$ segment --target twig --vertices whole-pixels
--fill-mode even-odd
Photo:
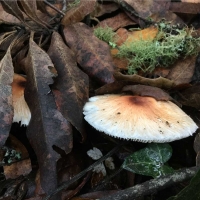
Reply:
[[[193,177],[197,172],[200,168],[198,167],[190,167],[192,168],[188,168],[180,170],[172,174],[171,174],[154,179],[132,187],[120,191],[115,193],[115,194],[98,199],[101,200],[128,200],[143,196],[147,195],[152,194],[152,193],[168,187],[176,183],[178,183],[184,181]]]
[[[102,157],[97,161],[81,172],[72,178],[71,180],[64,183],[53,192],[42,200],[47,200],[62,190],[66,188],[73,183],[82,177],[88,172],[94,168],[96,166],[102,162],[107,158],[109,157],[120,149],[120,147],[126,143],[128,141],[124,142],[123,142],[117,146],[104,156]]]
[[[89,192],[93,191],[92,192],[101,190],[107,183],[117,175],[124,169],[120,167],[119,169],[109,176],[107,177],[103,180],[94,188]]]
[[[54,6],[50,3],[48,1],[44,0],[44,3],[59,13],[64,16],[65,14],[65,13],[61,11]]]
[[[89,179],[91,176],[92,172],[88,172],[87,176],[83,179],[82,183],[74,190],[68,194],[65,198],[65,200],[66,200],[70,199],[78,193],[83,187]]]

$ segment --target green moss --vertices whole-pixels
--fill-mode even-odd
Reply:
[[[160,29],[158,34],[154,41],[139,40],[128,44],[126,43],[119,47],[119,52],[117,56],[122,57],[128,58],[129,62],[128,73],[130,74],[137,73],[137,71],[141,69],[145,72],[149,71],[153,71],[157,66],[161,66],[168,67],[177,59],[181,56],[184,57],[191,55],[197,54],[199,50],[200,42],[200,38],[196,39],[191,36],[192,31],[187,28],[181,29],[174,28],[168,24],[163,29],[163,25]]]
[[[114,37],[116,34],[113,30],[113,29],[109,27],[101,28],[103,27],[99,27],[95,29],[94,28],[94,33],[96,37],[97,37],[101,40],[106,42],[107,43],[112,47],[115,47],[116,46]]]

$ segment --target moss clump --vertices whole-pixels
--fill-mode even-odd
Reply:
[[[135,41],[131,43],[125,43],[119,47],[119,52],[117,56],[122,57],[128,58],[129,62],[128,73],[131,74],[136,73],[140,69],[145,72],[154,70],[158,66],[163,66],[167,67],[171,64],[177,59],[181,56],[185,57],[191,55],[197,54],[199,49],[200,43],[200,38],[193,38],[191,34],[193,31],[186,28],[180,29],[176,29],[171,26],[167,26],[167,29],[159,26],[160,30],[156,38],[152,41],[141,40]]]
[[[94,33],[96,37],[97,37],[101,40],[104,41],[113,47],[115,46],[115,40],[114,38],[116,34],[113,30],[113,29],[109,27],[101,28],[103,27],[99,27],[95,29],[94,28]]]

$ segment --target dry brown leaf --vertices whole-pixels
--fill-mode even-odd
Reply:
[[[116,67],[121,70],[127,70],[128,68],[128,63],[129,63],[128,59],[124,58],[120,58],[116,57],[117,54],[119,50],[117,49],[113,49],[109,50],[111,51],[111,56],[112,54],[113,61]]]
[[[200,85],[196,85],[192,86],[186,89],[181,92],[180,93],[180,99],[179,101],[184,105],[193,107],[199,110],[200,108]]]
[[[0,102],[0,147],[2,147],[7,139],[7,138],[9,134],[13,119],[14,112],[12,104],[12,90],[11,85],[13,81],[13,77],[14,73],[11,55],[10,49],[9,47],[5,55],[1,61],[0,62],[0,95],[1,93]]]
[[[119,46],[123,44],[125,42],[129,35],[129,31],[126,30],[128,29],[122,28],[121,28],[116,31],[115,41],[116,39],[116,44]]]
[[[113,17],[109,18],[106,19],[102,21],[96,26],[95,27],[95,28],[100,27],[109,27],[113,29],[114,31],[120,28],[130,25],[135,25],[136,23],[128,17],[125,13],[122,12]]]
[[[148,18],[147,17],[154,13],[160,12],[164,12],[164,11],[168,10],[170,3],[171,3],[170,0],[157,1],[153,0],[147,0],[149,1],[143,0],[139,0],[135,1],[131,0],[123,0],[123,1],[127,8],[129,7],[127,6],[131,6],[135,13],[136,12],[140,17],[144,18]]]
[[[122,88],[122,92],[130,92],[134,95],[137,95],[147,97],[152,97],[156,99],[158,101],[171,101],[173,100],[171,96],[167,93],[161,89],[156,87],[149,86],[143,85],[127,85]]]
[[[32,168],[31,164],[31,160],[30,160],[28,152],[24,145],[15,137],[11,135],[10,135],[6,143],[6,146],[15,150],[21,153],[21,161],[13,163],[12,164],[8,166],[4,166],[4,174],[6,178],[7,179],[12,178],[10,179],[14,179],[22,175],[24,176],[29,174],[31,172]]]
[[[0,20],[5,22],[12,23],[20,23],[20,20],[16,18],[16,17],[12,15],[7,12],[5,12],[1,4],[0,7]]]
[[[147,28],[139,31],[135,31],[129,32],[128,38],[127,38],[125,42],[126,42],[127,46],[128,45],[133,42],[135,41],[142,40],[146,40],[150,41],[154,40],[156,36],[158,33],[158,28],[153,26],[151,26]]]
[[[4,11],[5,11],[10,14],[14,16],[20,20],[22,22],[24,22],[24,18],[23,14],[18,5],[17,0],[10,1],[4,0],[2,0],[1,3],[1,4],[3,7]]]
[[[57,109],[55,101],[50,89],[49,85],[53,84],[53,79],[54,75],[50,72],[49,68],[52,68],[53,66],[52,62],[46,52],[44,51],[30,38],[29,45],[29,51],[25,63],[25,70],[27,77],[27,83],[25,91],[25,98],[30,109],[32,117],[29,125],[27,129],[27,136],[37,156],[38,161],[39,165],[40,175],[40,179],[42,187],[46,193],[46,194],[50,194],[53,190],[57,188],[57,180],[56,163],[60,156],[53,150],[53,146],[56,146],[62,149],[68,154],[71,150],[73,145],[72,138],[72,132],[70,123],[67,121]]]
[[[66,12],[66,13],[61,22],[61,24],[65,26],[76,23],[82,21],[85,16],[91,13],[95,10],[96,2],[96,0],[89,1],[81,0],[80,1],[80,3],[75,7]]]
[[[63,31],[67,45],[70,47],[75,54],[77,61],[81,67],[90,77],[95,79],[97,80],[102,84],[110,83],[114,81],[113,72],[115,67],[110,53],[110,49],[107,43],[104,42],[95,37],[91,28],[86,25],[82,23],[79,23],[65,27]]]
[[[48,26],[50,29],[50,25],[49,25],[43,21],[37,16],[37,5],[36,0],[29,1],[25,0],[20,0],[19,2],[23,11],[25,12],[27,16],[37,24],[46,29]]]
[[[119,9],[119,6],[117,4],[113,3],[106,2],[106,4],[98,4],[94,12],[90,14],[95,17],[99,17],[105,14],[108,14],[113,12]]]
[[[171,25],[175,25],[179,24],[179,26],[182,25],[184,26],[185,24],[181,18],[177,15],[174,13],[170,11],[165,11],[167,12],[161,12],[152,14],[150,17],[153,21],[158,22],[159,22],[164,19],[166,19],[164,20],[170,22]]]
[[[176,13],[194,14],[198,14],[200,11],[200,1],[195,3],[192,3],[188,1],[188,0],[184,2],[183,0],[181,1],[183,2],[171,2],[171,4],[169,10]]]
[[[165,77],[171,80],[177,85],[181,84],[188,83],[192,80],[192,77],[194,73],[195,68],[196,56],[190,56],[186,58],[178,60],[173,64],[171,69],[167,77]]]
[[[51,44],[48,53],[54,64],[58,74],[54,86],[58,91],[54,91],[56,95],[56,102],[60,111],[67,120],[81,133],[84,139],[84,133],[83,116],[82,111],[84,105],[88,99],[89,87],[89,83],[88,76],[78,68],[75,57],[73,53],[64,43],[61,37],[58,33],[54,32],[51,39]]]
[[[195,136],[194,145],[194,149],[197,155],[196,156],[196,165],[199,166],[200,166],[200,133],[199,133]]]
[[[169,89],[175,86],[174,82],[171,80],[161,77],[153,79],[146,78],[135,74],[133,75],[124,75],[118,72],[115,72],[114,75],[117,81],[118,80],[129,81],[134,82],[139,84],[152,86],[165,89]]]

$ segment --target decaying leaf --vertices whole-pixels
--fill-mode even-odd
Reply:
[[[144,96],[148,97],[152,97],[156,99],[158,101],[171,101],[173,100],[171,96],[167,93],[161,89],[156,87],[149,86],[143,85],[128,85],[123,87],[122,92],[130,92],[134,95]]]
[[[119,9],[119,6],[113,2],[109,2],[108,4],[108,2],[105,4],[98,4],[97,8],[95,10],[91,15],[95,17],[99,17],[105,14],[109,14],[113,12],[114,12]]]
[[[111,27],[114,31],[122,27],[124,27],[130,25],[135,25],[136,23],[128,17],[125,13],[122,12],[117,15],[113,17],[109,18],[106,19],[102,21],[96,26],[95,27],[95,28],[100,27]]]
[[[37,5],[36,1],[32,0],[34,1],[20,0],[19,2],[21,5],[22,10],[26,13],[26,15],[36,23],[40,25],[41,27],[45,28],[50,27],[47,23],[43,22],[37,15],[36,13],[37,9]]]
[[[6,12],[10,14],[15,16],[16,17],[22,22],[24,21],[24,17],[23,14],[18,5],[17,0],[10,1],[4,0],[0,2],[2,3],[1,4]]]
[[[129,35],[129,31],[127,29],[123,28],[119,28],[116,32],[116,38],[115,36],[116,43],[118,46],[122,45],[126,40],[127,39]]]
[[[124,86],[133,84],[135,82],[127,81],[115,81],[115,82],[107,84],[101,87],[96,90],[95,89],[95,93],[96,95],[111,94],[115,94],[120,93],[122,89]]]
[[[84,133],[83,121],[83,117],[82,110],[84,105],[88,99],[89,81],[87,75],[79,69],[76,63],[76,59],[73,53],[64,43],[61,37],[58,33],[54,32],[52,36],[51,43],[48,53],[56,68],[58,75],[55,82],[54,86],[57,91],[54,91],[56,95],[56,102],[58,107],[60,111],[63,115],[80,133]]]
[[[72,49],[75,54],[76,58],[77,56],[77,61],[81,67],[91,78],[95,78],[96,79],[102,84],[110,83],[114,81],[113,73],[114,69],[114,66],[110,52],[109,46],[104,42],[95,37],[91,28],[90,28],[86,25],[82,23],[76,23],[76,24],[65,27],[63,31],[64,31],[65,40],[66,40],[68,46]]]
[[[197,2],[197,4],[193,2],[185,2],[181,1],[183,2],[171,2],[169,10],[171,10],[173,12],[180,13],[195,14],[199,13],[200,11],[200,2]]]
[[[1,61],[0,62],[0,95],[1,93],[0,100],[0,146],[1,148],[4,144],[9,134],[12,123],[14,112],[12,104],[12,90],[11,85],[13,81],[13,77],[14,73],[11,55],[10,50],[10,48],[9,47],[5,55]]]
[[[158,28],[153,26],[151,26],[147,28],[139,31],[135,31],[129,32],[128,38],[127,38],[125,42],[126,42],[127,46],[128,45],[132,42],[140,40],[145,40],[152,41],[154,38],[155,40],[155,38],[158,33]]]
[[[66,26],[67,25],[73,24],[78,22],[82,21],[85,16],[91,13],[95,10],[96,0],[89,1],[81,0],[80,1],[80,3],[75,7],[66,12],[65,16],[63,18],[61,23]]]
[[[140,24],[141,28],[145,26],[144,22],[151,23],[147,18],[154,13],[160,12],[164,12],[167,10],[168,10],[170,4],[170,0],[164,0],[158,1],[150,0],[146,1],[142,0],[135,1],[129,0],[115,0],[113,1],[120,5],[121,9],[122,9],[128,14],[130,18],[139,24]]]
[[[4,11],[3,7],[2,6],[1,4],[0,7],[0,20],[5,22],[12,23],[19,23],[20,21],[14,16]]]
[[[25,147],[18,139],[11,135],[10,135],[6,143],[6,146],[15,150],[21,153],[21,161],[13,163],[10,165],[2,167],[4,168],[4,172],[6,179],[10,179],[8,178],[14,179],[22,175],[24,176],[29,174],[30,173],[32,169],[31,164],[31,160],[30,160],[28,152]]]
[[[146,78],[135,74],[133,75],[124,75],[119,72],[115,72],[114,75],[117,81],[118,80],[129,81],[145,85],[148,85],[156,87],[165,89],[169,89],[173,87],[174,85],[175,87],[174,81],[161,77],[153,79]]]
[[[199,166],[200,166],[200,133],[199,133],[195,136],[194,145],[194,149],[197,155],[196,158],[196,165]]]
[[[180,93],[179,97],[180,95],[179,101],[184,105],[193,107],[199,110],[200,108],[200,85],[195,85],[193,86],[192,86],[188,88],[181,92]]]
[[[195,68],[196,56],[190,56],[184,59],[179,60],[173,65],[171,70],[166,78],[167,78],[171,80],[177,85],[181,84],[188,83],[192,80],[192,77],[194,73]]]
[[[63,117],[61,113],[57,110],[55,101],[50,89],[49,85],[54,83],[52,79],[54,75],[50,72],[49,68],[54,67],[48,55],[30,38],[29,47],[29,51],[25,63],[25,70],[27,77],[27,84],[25,92],[25,98],[31,111],[32,117],[29,125],[27,129],[27,136],[37,156],[40,172],[41,185],[45,192],[48,194],[57,187],[57,182],[56,163],[60,156],[53,150],[53,146],[56,146],[62,149],[67,153],[71,152],[72,146],[72,133],[71,127],[68,121]]]

